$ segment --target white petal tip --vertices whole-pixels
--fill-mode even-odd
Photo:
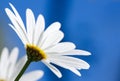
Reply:
[[[90,67],[90,65],[89,65],[87,69],[91,68]]]
[[[81,50],[79,50],[79,52],[80,54],[88,56],[92,54],[91,53],[87,51]]]
[[[12,6],[12,5],[9,1],[9,5]]]
[[[61,78],[62,78],[62,75],[60,75],[56,77]]]
[[[91,55],[91,53],[89,52],[87,52],[87,55]]]
[[[81,53],[83,53],[83,55],[91,55],[91,53],[87,51],[81,50]]]
[[[28,8],[27,7],[26,12],[28,12],[28,13],[32,11],[32,10]]]
[[[86,67],[82,68],[85,69],[89,69],[90,67],[89,63],[88,65],[87,63]]]
[[[5,8],[5,12],[8,13],[9,11],[9,9],[7,8]]]
[[[76,75],[80,77],[81,75],[81,73],[79,71],[75,73]]]
[[[53,23],[61,25],[62,24],[58,21],[56,21]]]
[[[61,23],[57,21],[57,22],[52,23],[55,24],[56,24],[57,28],[58,26],[60,30],[61,24]]]
[[[82,74],[78,75],[80,77],[83,75],[80,75]]]
[[[17,47],[12,48],[15,50],[19,50],[19,48]]]
[[[62,74],[58,72],[59,73],[55,74],[58,78],[62,78]]]
[[[80,76],[78,77],[81,77],[81,73],[80,73],[76,75]]]
[[[44,17],[41,13],[39,16],[44,18]]]
[[[13,3],[9,3],[9,5],[13,8],[15,7],[11,4]]]

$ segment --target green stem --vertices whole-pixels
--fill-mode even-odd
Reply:
[[[27,61],[18,75],[14,81],[19,81],[19,80],[29,65],[30,65],[31,61],[32,60],[27,60]]]

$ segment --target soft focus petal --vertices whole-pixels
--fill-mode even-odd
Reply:
[[[43,74],[43,71],[37,70],[35,71],[29,72],[24,74],[20,79],[20,81],[38,81],[41,77],[42,79]]]
[[[8,56],[9,52],[7,48],[4,48],[2,51],[0,59],[0,75],[3,79],[4,78],[7,76],[7,72],[8,62]]]
[[[16,65],[17,71],[16,73],[18,73],[24,65],[27,60],[27,56],[22,57],[19,61],[18,61]]]
[[[13,74],[15,67],[16,61],[17,63],[18,53],[19,51],[17,47],[15,47],[11,52],[9,58],[9,64],[10,64],[8,69],[7,67],[8,71],[8,75],[10,75],[7,77],[11,77]]]
[[[27,56],[22,57],[18,62],[17,61],[16,67],[12,76],[11,79],[14,80],[15,78],[21,70],[27,60]]]

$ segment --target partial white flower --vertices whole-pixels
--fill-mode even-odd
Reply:
[[[59,22],[55,22],[52,24],[45,30],[45,22],[44,17],[40,14],[37,19],[36,21],[33,13],[31,9],[27,9],[26,12],[26,27],[25,27],[23,22],[19,14],[15,8],[11,3],[10,5],[12,9],[13,11],[13,13],[10,9],[6,8],[5,10],[12,23],[13,24],[9,24],[11,28],[15,31],[25,46],[26,47],[26,51],[28,56],[28,59],[31,59],[33,61],[40,61],[40,60],[55,74],[59,77],[59,78],[63,76],[62,75],[60,71],[54,66],[51,63],[55,64],[69,70],[73,72],[79,76],[81,76],[80,72],[77,70],[85,69],[89,69],[90,65],[86,62],[80,59],[70,56],[71,55],[82,55],[86,56],[90,55],[90,53],[86,51],[77,49],[75,49],[76,47],[74,43],[70,42],[59,42],[63,39],[64,35],[62,31],[60,30],[61,24]]]
[[[27,59],[26,56],[22,57],[17,63],[18,58],[17,60],[18,56],[18,51],[19,51],[17,47],[15,47],[10,53],[8,49],[9,48],[4,48],[2,51],[0,59],[0,81],[14,81],[14,80],[17,76],[20,71],[24,65]],[[20,81],[36,81],[40,79],[43,75],[43,71],[39,70],[37,70],[30,72],[26,73],[21,77]]]

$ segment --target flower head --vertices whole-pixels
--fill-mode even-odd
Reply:
[[[18,48],[15,47],[9,54],[9,50],[6,48],[3,49],[1,54],[0,61],[0,81],[14,81],[14,80],[24,65],[27,59],[26,56],[22,57],[17,63],[18,54],[18,50],[19,52]],[[21,78],[20,81],[35,81],[39,79],[43,76],[43,71],[37,70],[35,71],[29,72],[24,74]]]
[[[59,42],[63,39],[64,35],[62,31],[60,30],[61,24],[59,22],[55,22],[52,24],[45,30],[45,22],[44,17],[40,14],[37,19],[36,21],[33,13],[31,9],[27,9],[26,12],[26,28],[25,30],[25,26],[19,14],[15,8],[11,3],[10,5],[12,9],[13,11],[13,13],[10,9],[6,8],[5,10],[12,23],[13,24],[9,24],[12,28],[17,34],[25,46],[27,53],[28,59],[32,60],[33,61],[42,61],[52,72],[56,74],[59,78],[63,76],[62,75],[60,71],[54,66],[51,63],[55,64],[71,71],[80,76],[81,76],[80,72],[78,70],[84,69],[88,69],[90,67],[88,63],[80,59],[70,56],[71,55],[82,55],[86,56],[91,54],[90,53],[86,51],[77,49],[75,49],[76,47],[74,43],[70,42]]]

